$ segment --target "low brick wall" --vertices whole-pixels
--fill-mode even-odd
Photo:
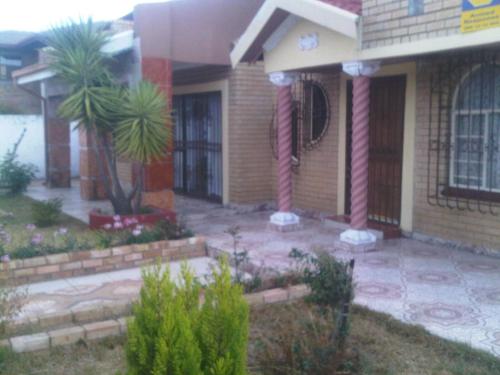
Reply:
[[[31,352],[53,348],[60,346],[73,344],[81,340],[91,341],[119,335],[126,334],[127,328],[127,318],[117,315],[114,319],[104,316],[105,321],[92,321],[85,324],[75,321],[74,325],[27,335],[12,337],[10,339],[0,340],[0,347],[6,347],[18,353],[25,352]],[[252,306],[266,305],[267,304],[288,302],[302,298],[309,294],[309,289],[304,285],[298,285],[287,288],[281,288],[245,295],[247,302]],[[115,313],[119,314],[128,311],[128,307],[122,306],[123,310],[118,309]],[[81,322],[89,321],[88,317]],[[62,324],[66,322],[58,322]]]
[[[155,242],[146,244],[129,245],[100,250],[91,250],[56,254],[19,260],[14,260],[0,264],[2,278],[13,282],[18,285],[22,284],[92,274],[142,266],[153,263],[156,259],[161,257],[163,261],[171,261],[206,256],[205,238],[201,237],[194,237],[187,239]]]

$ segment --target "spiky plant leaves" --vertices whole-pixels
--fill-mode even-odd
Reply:
[[[108,58],[101,50],[107,40],[106,34],[94,25],[91,19],[86,22],[82,21],[78,23],[72,22],[53,29],[48,33],[47,42],[49,49],[47,50],[50,66],[61,79],[69,85],[70,93],[61,106],[59,112],[62,117],[75,121],[87,128],[103,126],[108,128],[110,120],[107,114],[109,109],[116,104],[116,93],[113,79],[107,64]]]
[[[142,81],[134,88],[127,93],[120,109],[118,126],[115,132],[116,148],[118,153],[132,160],[144,163],[148,163],[165,155],[167,142],[170,136],[168,123],[172,120],[168,114],[167,100],[164,94],[158,89],[156,85],[146,81]]]

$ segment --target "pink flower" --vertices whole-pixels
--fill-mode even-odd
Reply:
[[[114,228],[117,229],[122,229],[124,226],[122,222],[118,221],[116,221],[113,225]]]
[[[116,223],[117,222],[121,221],[121,219],[120,215],[115,215],[114,217],[113,215],[113,219]]]
[[[37,233],[32,237],[31,242],[34,245],[38,245],[42,243],[44,239],[43,235],[41,233]]]
[[[112,224],[108,223],[106,225],[105,223],[102,227],[107,230],[110,230],[112,228]]]
[[[27,224],[26,227],[26,229],[30,231],[34,231],[36,229],[36,225],[32,224]]]
[[[8,254],[6,254],[0,257],[0,261],[4,263],[10,262],[10,255]]]
[[[132,232],[133,235],[137,237],[137,236],[141,235],[142,232],[141,229],[136,228],[136,230],[135,228]]]

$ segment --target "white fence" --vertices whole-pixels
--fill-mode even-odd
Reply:
[[[45,177],[45,145],[44,140],[43,117],[40,115],[0,115],[0,159],[10,149],[13,147],[14,143],[18,140],[24,129],[26,129],[26,133],[23,140],[18,149],[18,160],[24,163],[31,163],[38,168],[37,177],[41,178]],[[71,168],[72,176],[75,177],[79,175],[79,149],[78,132],[71,131]]]

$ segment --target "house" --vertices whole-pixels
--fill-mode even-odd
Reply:
[[[252,65],[244,64],[232,70],[229,53],[234,42],[245,29],[262,4],[263,0],[183,0],[163,3],[141,4],[120,23],[129,22],[129,30],[117,30],[111,25],[110,38],[103,51],[112,55],[117,63],[113,68],[124,84],[132,85],[141,78],[154,82],[166,93],[175,118],[175,126],[166,157],[146,166],[144,202],[160,207],[173,208],[175,192],[223,203],[242,203],[272,200],[271,170],[266,168],[271,158],[268,130],[273,117],[273,88],[265,75],[262,61]],[[21,86],[35,82],[41,82],[47,107],[47,119],[49,151],[48,187],[69,187],[71,182],[68,171],[70,160],[68,137],[70,130],[68,122],[58,117],[56,109],[67,91],[43,59],[37,63],[15,72],[14,81]],[[82,132],[80,136],[80,178],[81,196],[88,200],[104,198],[103,181],[99,178],[95,161],[94,146],[89,135]],[[126,160],[118,160],[120,180],[130,183],[135,177],[134,166]]]
[[[341,240],[351,244],[368,246],[375,241],[374,234],[366,229],[371,224],[397,228],[414,237],[438,239],[492,251],[500,249],[500,7],[499,1],[451,0],[433,2],[418,0],[266,0],[231,52],[233,66],[262,60],[278,95],[277,124],[278,163],[272,167],[276,180],[279,211],[270,221],[284,228],[298,224],[300,219],[292,213],[294,208],[331,212],[337,220],[350,222],[350,228],[341,234]]]
[[[35,33],[19,31],[0,31],[0,114],[41,114],[41,108],[40,100],[27,92],[14,86],[12,82],[12,72],[25,66],[30,65],[36,62],[38,58],[38,50],[44,46],[41,36]],[[26,88],[38,92],[39,89],[36,84]]]

